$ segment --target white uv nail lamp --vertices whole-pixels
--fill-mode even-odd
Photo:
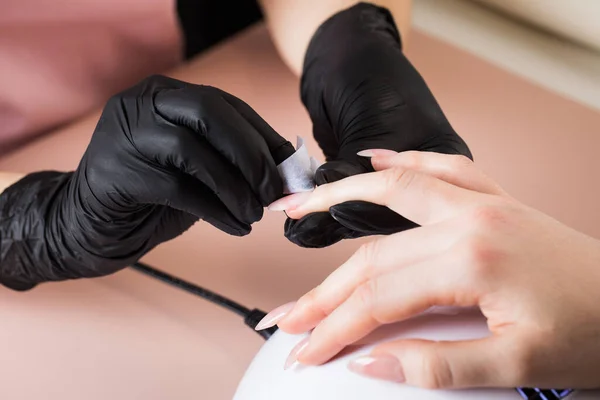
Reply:
[[[401,338],[419,338],[431,340],[459,340],[479,338],[489,335],[484,317],[476,310],[439,308],[407,321],[382,327],[355,346],[333,360],[318,367],[296,366],[284,371],[283,366],[290,351],[305,335],[288,335],[280,330],[267,340],[248,368],[237,389],[234,400],[363,400],[510,400],[532,399],[539,400],[585,400],[600,399],[600,391],[585,391],[562,389],[511,388],[505,389],[433,390],[429,390],[363,377],[349,371],[346,365],[350,360],[360,355],[367,354],[375,344]]]

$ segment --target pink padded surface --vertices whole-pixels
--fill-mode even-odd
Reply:
[[[127,270],[109,277],[94,280],[43,285],[30,293],[16,293],[0,289],[0,355],[1,395],[7,399],[103,400],[108,399],[230,399],[238,382],[262,340],[233,315],[203,301]],[[453,124],[472,147],[477,163],[516,197],[585,232],[600,237],[600,215],[595,206],[600,203],[600,192],[591,180],[600,169],[600,157],[593,157],[600,147],[600,113],[547,92],[452,47],[417,33],[412,37],[408,54],[430,85]],[[145,258],[147,262],[229,296],[245,304],[268,309],[293,299],[314,285],[352,253],[361,241],[346,242],[324,250],[304,250],[291,245],[282,235],[283,214],[268,214],[246,238],[231,238],[201,223],[179,238],[161,246]],[[292,141],[299,134],[307,138],[312,154],[320,154],[310,135],[310,122],[298,98],[298,82],[279,60],[264,29],[258,26],[172,75],[183,79],[218,86],[246,100],[276,129]],[[0,169],[25,172],[43,169],[74,169],[86,146],[98,115],[52,134],[0,160]]]
[[[34,136],[86,114],[106,101],[111,94],[133,84],[145,75],[172,68],[180,62],[182,42],[174,0],[90,0],[82,1],[60,0],[53,1],[35,0],[3,0],[0,15],[0,154]]]

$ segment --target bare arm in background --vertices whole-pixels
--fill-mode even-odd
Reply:
[[[297,75],[301,74],[304,56],[310,40],[318,27],[330,16],[359,2],[355,0],[260,0],[268,27],[277,48],[283,59],[290,69]],[[407,37],[410,26],[410,16],[412,0],[374,0],[370,3],[389,9],[393,16],[403,38]]]
[[[0,172],[0,193],[1,193],[7,188],[11,185],[16,182],[24,176],[24,174],[9,172]]]

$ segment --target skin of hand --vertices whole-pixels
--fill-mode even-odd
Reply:
[[[275,310],[259,325],[260,329],[277,323],[283,331],[294,334],[312,331],[309,338],[299,343],[291,353],[286,366],[296,361],[308,365],[318,365],[326,362],[347,346],[364,337],[379,326],[407,319],[435,306],[478,307],[486,318],[490,336],[478,340],[454,341],[401,340],[378,345],[370,355],[350,362],[349,369],[361,374],[427,388],[504,387],[555,387],[600,388],[600,242],[566,226],[548,216],[513,199],[464,156],[421,152],[396,153],[384,150],[367,151],[376,172],[354,176],[319,187],[312,193],[288,196],[275,202],[278,208],[284,208],[291,218],[299,218],[310,212],[326,210],[333,205],[350,200],[363,200],[386,206],[422,226],[374,240],[362,247],[319,285],[295,302]]]

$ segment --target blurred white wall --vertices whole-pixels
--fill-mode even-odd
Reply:
[[[596,0],[471,0],[506,14],[567,39],[585,45],[600,52],[600,1]]]
[[[413,25],[417,29],[477,55],[496,65],[571,99],[600,110],[600,0],[414,0]]]

